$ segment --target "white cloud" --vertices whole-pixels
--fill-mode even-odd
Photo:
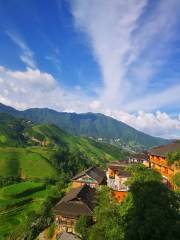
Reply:
[[[147,0],[113,0],[109,1],[99,0],[73,0],[71,6],[71,10],[75,20],[75,24],[78,29],[86,34],[92,47],[94,56],[100,67],[104,84],[104,88],[100,90],[99,100],[108,107],[116,109],[124,108],[128,105],[128,110],[135,111],[139,109],[144,109],[144,101],[149,102],[151,97],[152,101],[154,97],[163,94],[163,100],[154,102],[149,105],[148,109],[153,110],[158,108],[167,104],[174,104],[178,105],[180,98],[176,96],[173,101],[169,97],[165,97],[165,93],[176,93],[176,86],[165,86],[164,90],[160,89],[155,89],[155,96],[152,90],[149,92],[150,86],[155,75],[160,71],[162,66],[166,64],[171,53],[171,44],[177,37],[177,33],[176,29],[177,25],[180,20],[180,0],[161,0],[152,2]],[[134,104],[135,101],[139,104]]]
[[[88,100],[79,91],[77,95],[70,92],[64,91],[60,86],[58,82],[50,73],[42,72],[38,69],[32,69],[28,68],[24,71],[13,71],[9,69],[3,68],[5,67],[0,67],[0,102],[8,105],[13,106],[19,109],[24,109],[32,107],[47,107],[60,110],[62,111],[66,109],[84,109],[85,104]]]
[[[65,91],[51,74],[44,72],[42,72],[38,69],[32,69],[28,68],[24,71],[13,71],[0,66],[0,102],[20,109],[24,109],[34,107],[47,107],[61,111],[72,112],[85,112],[89,111],[96,112],[100,112],[119,120],[122,121],[135,128],[155,136],[168,137],[177,138],[180,134],[180,116],[177,118],[171,118],[167,113],[157,112],[154,114],[140,111],[136,114],[132,114],[122,111],[113,110],[109,109],[98,100],[89,98],[83,94],[80,88],[73,92]]]
[[[18,34],[14,32],[6,31],[7,34],[12,41],[20,48],[22,52],[20,56],[21,61],[27,65],[28,67],[32,68],[36,68],[36,64],[34,58],[34,54],[30,48],[29,48],[25,42]]]
[[[11,32],[6,32],[11,40],[20,48],[21,52],[20,58],[25,64],[27,68],[25,71],[13,71],[0,66],[0,102],[21,109],[33,107],[49,107],[60,111],[81,112],[100,112],[113,117],[149,134],[164,137],[180,137],[180,117],[173,118],[166,113],[157,110],[167,106],[178,106],[180,101],[180,85],[178,80],[174,83],[166,86],[162,78],[160,80],[163,88],[152,88],[153,78],[167,62],[168,58],[171,54],[171,44],[176,38],[175,28],[180,20],[180,0],[165,0],[153,1],[153,3],[149,0],[85,0],[73,0],[71,3],[71,10],[74,17],[77,29],[85,33],[92,48],[94,56],[100,68],[104,85],[103,88],[97,90],[97,97],[89,97],[83,91],[82,86],[75,86],[70,92],[63,89],[55,78],[49,73],[40,71],[36,65],[33,52],[22,38],[17,33]],[[59,51],[52,43],[49,43],[53,52],[45,57],[59,68],[60,64]]]

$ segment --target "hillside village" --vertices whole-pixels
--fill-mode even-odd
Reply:
[[[105,170],[93,166],[79,173],[71,179],[71,186],[70,190],[66,192],[65,196],[55,205],[53,209],[54,213],[55,229],[55,233],[52,239],[63,240],[74,240],[81,239],[80,235],[76,233],[75,228],[76,223],[80,216],[86,216],[93,217],[93,211],[97,203],[96,195],[98,190],[101,186],[106,185],[111,189],[113,197],[116,201],[121,202],[125,199],[129,191],[132,191],[126,183],[131,178],[131,174],[128,170],[128,167],[133,165],[142,164],[148,168],[157,171],[161,174],[163,180],[162,180],[166,187],[172,190],[178,190],[180,186],[173,181],[173,176],[179,176],[180,172],[180,168],[177,162],[169,163],[167,157],[170,152],[172,154],[180,151],[180,142],[176,141],[165,145],[153,148],[146,154],[146,153],[137,154],[125,161],[114,161],[107,164]]]

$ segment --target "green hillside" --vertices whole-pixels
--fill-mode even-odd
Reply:
[[[7,114],[0,113],[0,170],[1,168],[0,176],[19,176],[26,179],[33,178],[56,178],[57,173],[57,169],[54,168],[53,161],[53,156],[56,151],[67,151],[71,154],[77,154],[81,153],[86,160],[86,165],[95,164],[102,164],[113,159],[123,159],[128,153],[116,147],[98,143],[87,138],[78,137],[68,134],[54,125],[38,125],[22,119],[17,119]]]
[[[45,108],[39,109],[41,108],[28,109],[24,111],[18,111],[10,107],[0,104],[0,112],[6,112],[11,114],[17,117],[22,117],[30,120],[36,123],[45,124],[54,124],[62,129],[63,129],[73,135],[90,137],[96,139],[101,138],[107,142],[113,142],[115,139],[119,141],[119,145],[123,144],[127,144],[133,147],[133,146],[141,148],[149,148],[155,146],[164,144],[168,142],[167,140],[151,136],[142,132],[138,131],[124,123],[116,120],[110,117],[100,114],[88,113],[82,114],[59,112],[49,109]]]

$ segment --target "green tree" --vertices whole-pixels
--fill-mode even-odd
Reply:
[[[162,176],[157,172],[144,166],[143,164],[139,164],[135,165],[132,165],[126,168],[132,174],[131,178],[127,181],[127,185],[131,185],[135,182],[137,181],[142,182],[156,181],[159,182],[162,180]]]
[[[103,188],[102,188],[98,195],[98,205],[95,209],[94,214],[94,218],[96,221],[95,223],[90,230],[89,233],[88,239],[91,240],[95,240],[93,239],[100,240],[119,240],[123,239],[123,233],[121,230],[121,218],[119,208],[119,204],[117,204],[112,196],[110,189],[106,187],[105,187]]]
[[[180,166],[180,151],[176,151],[174,152],[169,152],[166,157],[167,157],[168,163],[170,165],[175,163],[175,161],[177,165]]]
[[[92,217],[83,215],[81,216],[80,217],[76,223],[75,227],[75,231],[80,234],[83,240],[87,240],[88,232],[89,228],[92,224]]]
[[[132,184],[131,188],[131,192],[121,206],[121,212],[123,216],[123,227],[125,236],[124,240],[163,240],[176,240],[180,239],[180,226],[179,201],[174,192],[169,191],[161,182],[154,181],[144,182],[137,181]]]
[[[172,178],[173,183],[179,188],[180,186],[180,173],[176,173]]]

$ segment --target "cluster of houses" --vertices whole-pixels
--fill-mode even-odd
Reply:
[[[168,152],[180,151],[180,142],[174,142],[167,145],[154,148],[147,153],[138,154],[130,158],[126,161],[116,161],[108,163],[106,171],[103,170],[97,167],[91,167],[83,171],[72,178],[72,186],[69,192],[67,192],[63,199],[54,207],[55,221],[57,228],[58,235],[57,239],[60,240],[67,239],[72,240],[76,240],[80,238],[75,234],[75,225],[77,220],[81,215],[92,216],[94,208],[96,204],[96,189],[102,185],[106,185],[110,187],[114,196],[117,201],[121,202],[125,198],[128,193],[129,189],[126,184],[127,180],[131,177],[131,174],[126,170],[128,165],[142,163],[148,167],[156,170],[160,172],[163,178],[163,182],[170,188],[173,189],[174,187],[171,181],[172,176],[180,170],[175,164],[169,166],[166,157]]]

